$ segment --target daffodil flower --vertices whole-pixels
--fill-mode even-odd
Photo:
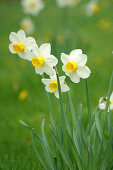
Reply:
[[[22,0],[22,3],[21,3],[24,9],[24,12],[29,14],[36,15],[44,8],[44,4],[42,0]]]
[[[47,78],[43,79],[42,78],[42,82],[45,84],[45,88],[47,92],[54,93],[54,95],[58,98],[59,98],[58,85],[57,78],[55,74],[54,76],[50,76],[50,79],[45,79]],[[60,76],[62,77],[59,77],[61,89],[61,92],[65,92],[69,91],[69,88],[65,82],[65,78],[67,77],[63,76]]]
[[[87,4],[85,10],[86,8],[86,15],[88,16],[92,16],[94,14],[92,13],[96,13],[99,12],[100,8],[98,4],[98,1],[96,0],[92,0]]]
[[[71,7],[75,6],[79,1],[80,3],[80,0],[57,0],[57,2],[60,8],[61,7]]]
[[[99,101],[99,109],[104,110],[105,110],[106,106],[107,97],[105,98],[101,97]],[[113,91],[110,97],[109,106],[108,110],[111,109],[109,110],[113,110]]]
[[[23,29],[26,33],[27,34],[32,34],[34,32],[35,28],[33,21],[29,18],[25,18],[21,21],[20,25],[21,29]]]
[[[87,55],[83,54],[82,55],[82,50],[78,49],[74,50],[68,55],[63,53],[61,55],[61,61],[62,61],[64,65],[63,65],[62,69],[65,73],[66,75],[70,77],[71,80],[75,83],[79,83],[80,79],[81,78],[85,79],[89,77],[91,72],[89,68],[86,65],[87,59]]]
[[[9,38],[11,42],[10,46],[9,44],[9,51],[10,49],[11,53],[16,54],[18,54],[21,58],[29,60],[31,60],[31,51],[33,47],[36,43],[35,39],[31,37],[26,37],[25,32],[23,30],[19,30],[17,33],[13,32],[11,32]]]
[[[35,67],[36,73],[41,75],[45,72],[47,74],[51,76],[52,75],[54,75],[54,71],[53,67],[57,65],[58,61],[58,60],[55,56],[51,55],[51,45],[48,43],[44,43],[46,44],[42,44],[39,48],[36,44],[33,48],[32,63],[33,66]]]

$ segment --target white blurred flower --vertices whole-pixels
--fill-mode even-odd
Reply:
[[[80,3],[80,0],[57,0],[57,2],[60,8],[61,7],[69,7],[67,6],[71,7],[75,6],[79,1]]]
[[[101,97],[99,101],[99,109],[104,110],[105,110],[106,106],[107,97],[105,98]],[[113,91],[110,97],[109,106],[108,110],[111,109],[109,110],[113,110]]]
[[[45,79],[47,78],[42,79],[42,81],[45,85],[46,92],[47,91],[51,93],[55,93],[53,94],[58,98],[59,98],[58,85],[56,74],[54,76],[50,76],[50,79]],[[65,92],[69,91],[69,88],[65,82],[65,78],[67,77],[63,76],[60,76],[62,77],[59,77],[61,89],[61,92]]]
[[[42,44],[39,48],[36,44],[33,49],[32,61],[32,65],[35,67],[36,73],[42,75],[44,72],[49,75],[54,75],[54,71],[53,67],[57,65],[58,61],[58,60],[55,56],[51,55],[51,45],[48,43],[44,43],[46,44]]]
[[[87,55],[83,54],[82,55],[82,50],[78,49],[75,50],[74,50],[68,55],[67,55],[63,53],[61,55],[61,61],[62,61],[64,65],[63,65],[62,69],[65,73],[66,75],[70,77],[71,80],[75,83],[79,83],[80,79],[81,78],[85,79],[89,77],[91,73],[90,69],[86,66],[87,59]]]
[[[9,51],[10,49],[11,53],[16,54],[18,54],[21,58],[29,60],[31,60],[31,51],[33,47],[36,43],[35,39],[31,37],[26,37],[25,32],[23,30],[19,30],[17,33],[13,32],[11,32],[9,38],[11,42],[9,46]]]
[[[86,10],[86,14],[87,16],[91,16],[95,13],[97,13],[100,9],[98,3],[98,1],[96,0],[92,0],[88,3],[87,4],[85,10]]]
[[[33,33],[35,29],[34,22],[29,18],[25,18],[21,21],[20,25],[21,29],[23,29],[26,33],[27,34],[32,34]]]
[[[22,3],[21,3],[24,9],[24,12],[29,14],[36,15],[44,8],[44,4],[42,0],[22,0]]]

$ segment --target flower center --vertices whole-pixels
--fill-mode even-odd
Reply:
[[[42,57],[34,57],[32,60],[32,65],[37,68],[42,67],[40,66],[44,65],[44,58]]]
[[[98,5],[94,5],[92,8],[93,12],[98,12],[100,9]]]
[[[58,89],[58,85],[57,81],[54,81],[50,83],[49,86],[50,90],[55,91]]]
[[[17,43],[19,44],[14,44],[13,46],[14,52],[19,53],[24,50],[24,44],[22,43]]]
[[[32,8],[33,8],[37,5],[36,4],[35,2],[31,2],[30,4],[29,2],[29,7]]]
[[[111,100],[110,103],[110,105],[113,104],[113,100]]]
[[[77,68],[77,63],[75,62],[68,62],[66,65],[66,69],[68,72],[72,72],[76,70]]]
[[[21,26],[22,29],[25,30],[29,28],[30,26],[30,24],[28,23],[23,23]]]

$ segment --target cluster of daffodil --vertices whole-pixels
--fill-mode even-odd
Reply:
[[[54,56],[51,53],[51,46],[49,43],[43,44],[39,47],[38,46],[36,43],[35,39],[31,37],[26,37],[25,33],[23,30],[19,30],[17,33],[13,32],[12,31],[9,37],[11,43],[9,46],[10,51],[15,54],[17,54],[22,58],[31,61],[33,66],[35,67],[35,70],[37,74],[43,75],[43,73],[45,73],[51,77],[49,79],[43,78],[42,81],[45,85],[46,90],[51,93],[54,93],[57,98],[59,98],[58,88],[58,84],[56,74],[54,67],[57,65],[58,61],[58,59]],[[70,77],[71,80],[75,83],[79,83],[80,79],[81,78],[85,79],[89,77],[91,72],[90,73],[90,69],[86,66],[87,60],[87,55],[83,54],[82,55],[82,50],[78,49],[74,50],[68,55],[63,53],[61,55],[61,60],[63,64],[62,69],[65,73],[66,75]],[[65,81],[66,76],[63,76],[59,77],[60,81],[61,91],[64,92],[69,91],[69,87],[67,85]]]

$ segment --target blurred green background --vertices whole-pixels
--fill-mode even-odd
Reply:
[[[26,16],[23,11],[19,1],[0,1],[0,77],[0,169],[6,170],[8,169],[29,170],[42,169],[38,161],[32,148],[30,132],[20,124],[19,120],[23,120],[40,133],[42,119],[46,118],[46,129],[48,137],[50,137],[49,124],[49,112],[43,84],[41,82],[41,77],[35,73],[34,69],[30,62],[21,59],[16,55],[11,54],[8,49],[10,32],[17,32],[20,28],[20,21]],[[99,97],[108,95],[107,94],[111,74],[113,70],[113,56],[112,52],[113,48],[113,0],[99,0],[100,11],[96,14],[90,17],[86,17],[84,10],[84,6],[88,1],[83,1],[74,8],[64,9],[59,8],[55,0],[45,0],[45,8],[37,17],[31,17],[35,23],[36,27],[36,33],[30,36],[34,36],[38,43],[39,44],[46,42],[51,42],[52,46],[52,52],[59,60],[58,68],[62,76],[64,74],[61,70],[62,64],[60,60],[60,53],[63,52],[69,53],[72,49],[81,48],[84,53],[88,55],[88,66],[91,70],[92,73],[89,79],[89,87],[91,108],[92,112],[96,106],[97,108]],[[81,80],[79,84],[74,84],[67,77],[67,82],[70,87],[70,91],[76,110],[78,96],[80,96],[83,106],[82,115],[84,120],[87,120],[85,85],[85,81]],[[52,94],[51,96],[56,116],[58,116],[58,101]],[[25,94],[25,99],[20,98],[23,91]],[[64,102],[66,102],[65,95],[64,93]]]

